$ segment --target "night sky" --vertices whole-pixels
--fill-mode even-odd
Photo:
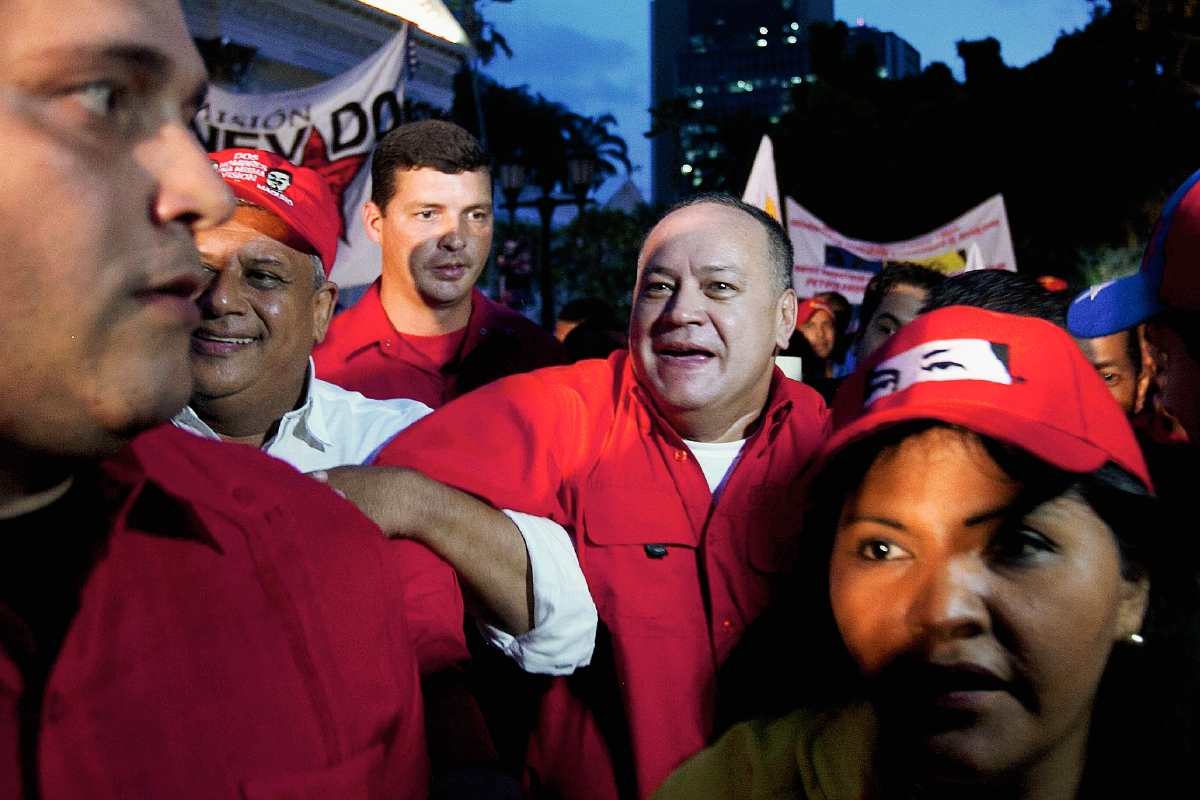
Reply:
[[[635,183],[648,194],[650,155],[649,141],[642,135],[649,127],[650,84],[649,71],[649,0],[514,0],[510,3],[482,3],[483,13],[507,39],[515,54],[511,60],[501,54],[486,71],[506,86],[526,84],[534,91],[588,116],[612,112],[619,122],[618,132],[629,143]],[[956,40],[997,37],[1008,65],[1022,66],[1049,52],[1058,33],[1082,27],[1090,19],[1091,4],[1082,0],[835,0],[835,16],[853,26],[861,17],[867,25],[899,34],[920,51],[923,67],[933,61],[944,61],[962,78],[961,63],[954,52]],[[618,187],[614,181],[600,191],[602,200]]]

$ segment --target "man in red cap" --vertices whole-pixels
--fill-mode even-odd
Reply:
[[[365,462],[400,430],[430,411],[425,405],[409,400],[372,400],[313,377],[311,349],[325,337],[339,290],[325,276],[337,253],[339,210],[326,181],[315,171],[296,166],[272,153],[237,148],[210,155],[239,202],[231,221],[198,234],[197,243],[209,281],[197,299],[204,319],[192,335],[191,358],[195,382],[190,405],[176,416],[175,423],[200,435],[251,444],[305,472]]]
[[[672,769],[704,746],[713,729],[719,668],[744,631],[785,581],[799,527],[797,479],[825,437],[828,415],[817,393],[775,370],[772,359],[796,327],[791,245],[780,225],[761,211],[728,196],[703,194],[674,208],[650,232],[640,254],[630,327],[630,351],[504,379],[456,400],[405,431],[384,449],[376,463],[410,469],[334,472],[329,478],[391,532],[420,538],[448,559],[513,634],[527,635],[532,604],[558,584],[552,571],[531,567],[539,542],[520,535],[495,511],[464,536],[429,522],[429,508],[444,509],[444,482],[493,504],[552,519],[571,531],[577,556],[603,623],[590,667],[555,681],[543,695],[525,760],[529,781],[549,797],[601,799],[648,795]]]
[[[427,406],[408,399],[374,400],[314,378],[310,355],[314,344],[323,338],[336,300],[337,286],[327,280],[323,266],[336,257],[339,210],[324,177],[268,152],[234,148],[210,155],[239,202],[231,221],[197,234],[196,241],[209,281],[198,297],[203,322],[192,334],[192,370],[196,381],[190,405],[174,417],[174,424],[201,436],[251,444],[305,472],[366,463],[398,432],[430,412]],[[421,544],[410,541],[393,542],[406,602],[403,607],[421,671],[427,734],[435,779],[448,798],[446,787],[470,780],[477,789],[487,785],[496,797],[516,787],[494,766],[497,759],[473,693],[463,626],[463,600],[453,569]]]
[[[492,243],[493,211],[490,159],[472,135],[453,123],[431,120],[402,125],[385,135],[372,158],[372,199],[364,206],[363,217],[368,236],[382,247],[382,274],[355,306],[336,317],[323,344],[313,353],[319,377],[373,398],[412,398],[436,409],[451,399],[501,377],[566,362],[566,353],[554,337],[517,313],[487,298],[475,285],[487,263]]]
[[[835,311],[827,301],[817,298],[811,298],[798,303],[796,331],[807,340],[817,358],[827,362],[832,355],[838,333],[835,323]]]
[[[222,223],[233,213],[234,199],[187,128],[205,92],[205,71],[175,0],[4,1],[0,44],[0,333],[0,798],[106,798],[425,797],[429,780],[417,667],[402,609],[406,603],[391,549],[355,507],[282,463],[248,448],[207,441],[163,424],[184,405],[192,388],[188,342],[201,317],[192,298],[204,284],[193,237]]]

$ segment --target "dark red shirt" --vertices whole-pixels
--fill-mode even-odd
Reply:
[[[745,445],[716,505],[699,464],[638,381],[627,350],[609,357],[507,378],[457,400],[405,430],[380,452],[376,464],[411,467],[500,507],[551,518],[573,533],[579,560],[604,627],[592,665],[568,679],[557,679],[543,701],[526,764],[538,783],[562,798],[615,798],[621,783],[644,798],[678,765],[704,747],[713,729],[717,671],[745,630],[770,601],[791,568],[801,521],[800,476],[829,433],[829,415],[818,393],[776,371],[760,427]]]
[[[102,469],[107,496],[115,498],[106,542],[79,593],[78,606],[46,682],[37,754],[40,791],[45,799],[168,798],[358,798],[427,796],[429,779],[417,661],[404,613],[411,552],[424,549],[388,540],[351,504],[289,466],[250,447],[212,442],[166,425],[143,435]],[[20,652],[0,651],[0,797],[22,797],[17,712],[24,691]],[[0,603],[0,618],[10,627],[22,622]]]
[[[324,341],[313,350],[317,377],[374,399],[409,398],[438,409],[450,400],[504,376],[568,362],[562,345],[550,334],[511,309],[491,300],[476,288],[472,294],[472,310],[462,344],[447,362],[435,368],[424,354],[394,328],[382,304],[378,279],[354,306],[335,317]]]

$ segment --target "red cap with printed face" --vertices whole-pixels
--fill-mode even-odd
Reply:
[[[936,420],[959,426],[1023,450],[1048,463],[1071,473],[1091,473],[1111,461],[1137,478],[1149,489],[1153,490],[1146,464],[1129,422],[1104,383],[1068,333],[1043,320],[954,305],[922,315],[891,337],[846,379],[834,400],[833,433],[821,452],[826,460],[850,444],[893,426],[914,420]]]
[[[320,257],[326,276],[330,275],[337,253],[341,218],[337,203],[326,180],[313,170],[296,166],[280,156],[264,151],[236,147],[210,154],[220,175],[231,187],[236,197],[273,213],[282,219],[296,235],[284,243],[294,248]]]

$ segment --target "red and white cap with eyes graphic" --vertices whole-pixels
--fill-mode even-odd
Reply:
[[[1068,333],[1044,320],[955,305],[924,314],[892,336],[844,382],[834,401],[833,435],[821,452],[826,460],[849,445],[884,429],[913,420],[935,420],[956,425],[1021,449],[1067,472],[1090,473],[1112,461],[1153,489],[1146,464],[1128,420],[1097,373]]]

